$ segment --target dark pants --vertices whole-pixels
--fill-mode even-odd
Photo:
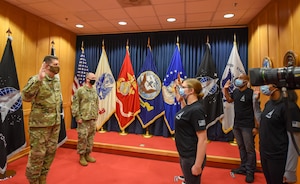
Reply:
[[[285,171],[286,159],[287,158],[279,159],[275,159],[277,160],[272,159],[268,159],[261,157],[261,163],[264,175],[268,184],[282,184],[283,182],[283,176]]]
[[[234,127],[233,132],[237,142],[240,154],[241,164],[240,168],[243,170],[245,170],[247,174],[254,174],[254,173],[256,169],[256,156],[254,138],[252,131],[252,128],[248,128]]]
[[[185,179],[185,183],[188,184],[201,184],[201,177],[202,173],[196,176],[192,174],[191,169],[195,162],[195,158],[191,157],[192,158],[186,158],[180,157],[180,165]],[[206,162],[206,156],[202,165],[202,172],[203,172],[204,167]]]

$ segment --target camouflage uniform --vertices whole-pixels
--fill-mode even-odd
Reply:
[[[77,90],[73,98],[72,109],[72,114],[76,119],[76,121],[82,119],[82,123],[78,123],[77,127],[78,137],[77,152],[81,155],[88,154],[92,152],[94,136],[96,131],[96,121],[95,121],[98,117],[98,105],[99,101],[97,93],[94,87],[90,88],[85,85],[84,85]]]
[[[59,79],[56,77],[52,78],[46,75],[44,79],[41,81],[38,80],[38,75],[34,75],[36,76],[31,77],[21,93],[23,100],[27,102],[31,102],[32,104],[29,120],[30,151],[28,161],[26,168],[26,176],[30,183],[39,183],[39,179],[46,176],[49,170],[51,164],[54,158],[56,151],[58,139],[60,128],[60,117],[61,91]]]

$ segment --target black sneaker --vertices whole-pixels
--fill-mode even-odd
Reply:
[[[232,169],[231,172],[235,174],[239,174],[246,175],[246,171],[245,170],[240,168],[235,168],[237,169]]]
[[[253,183],[254,181],[254,175],[252,174],[247,173],[246,176],[245,182],[246,181],[248,183]]]

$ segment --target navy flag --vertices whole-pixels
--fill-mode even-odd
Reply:
[[[162,89],[164,102],[165,114],[164,118],[168,128],[171,134],[175,134],[175,125],[174,123],[175,115],[181,108],[181,107],[180,103],[176,100],[175,95],[175,87],[178,82],[178,75],[180,78],[180,80],[187,78],[186,74],[183,67],[180,52],[178,43],[173,54],[170,64],[163,82],[163,86]]]
[[[1,114],[0,125],[0,174],[5,174],[7,167],[7,160],[12,156],[21,150],[26,144],[25,140],[24,123],[23,117],[22,102],[17,74],[15,63],[14,56],[11,43],[11,37],[9,37],[3,54],[2,60],[0,64],[0,110]]]
[[[164,114],[164,107],[161,89],[162,88],[161,81],[157,74],[157,69],[155,65],[154,65],[152,53],[150,47],[148,47],[145,61],[138,75],[137,81],[138,85],[138,89],[140,98],[140,105],[141,111],[137,116],[143,128],[147,127]]]
[[[208,136],[217,134],[214,132],[211,134],[209,133],[210,131],[209,127],[213,126],[214,124],[220,120],[224,116],[223,112],[222,93],[220,87],[219,88],[220,82],[219,77],[218,77],[214,61],[212,57],[211,52],[210,44],[206,42],[206,49],[199,67],[197,71],[196,78],[200,81],[203,88],[202,91],[204,95],[202,103],[203,101],[204,106],[206,109],[206,113],[207,115],[206,120],[208,132]],[[214,140],[214,138],[209,138],[210,140]],[[212,132],[215,129],[211,129]]]
[[[67,139],[65,124],[64,119],[63,102],[63,97],[61,93],[61,105],[60,118],[61,120],[60,129],[58,141],[58,147],[62,145]],[[55,52],[54,43],[55,42],[52,42],[51,53],[51,55],[56,56]],[[59,74],[57,74],[57,76],[59,79],[60,80]]]

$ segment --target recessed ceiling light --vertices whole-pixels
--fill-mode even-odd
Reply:
[[[127,25],[127,22],[123,21],[118,22],[119,25]]]
[[[175,22],[176,20],[176,18],[168,18],[167,21],[170,22]]]
[[[85,26],[81,24],[77,24],[76,27],[79,28],[83,28]]]
[[[225,14],[224,17],[225,18],[230,18],[234,17],[234,14],[232,13],[227,13],[229,14]]]

